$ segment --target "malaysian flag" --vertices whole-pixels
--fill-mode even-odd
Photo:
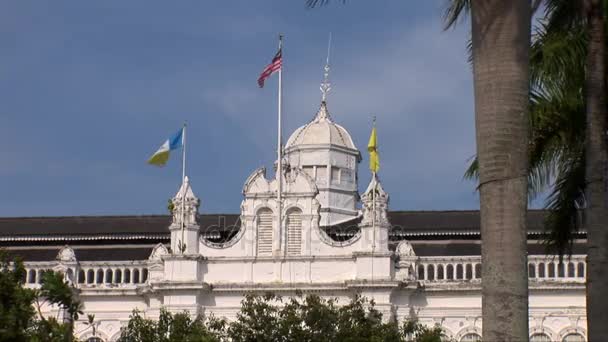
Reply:
[[[263,88],[265,80],[269,77],[275,72],[281,69],[282,65],[282,52],[280,48],[273,58],[271,63],[266,66],[260,75],[258,79],[258,84],[260,88]]]

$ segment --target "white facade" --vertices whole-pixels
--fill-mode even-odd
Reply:
[[[313,121],[295,131],[286,143],[285,156],[288,166],[283,179],[282,224],[277,226],[277,178],[267,179],[264,168],[254,171],[244,184],[240,216],[241,227],[227,241],[215,242],[201,234],[197,217],[199,202],[187,179],[173,199],[173,223],[167,228],[171,237],[170,245],[159,243],[152,251],[148,260],[78,261],[72,247],[65,246],[54,261],[25,263],[28,273],[27,286],[36,287],[38,273],[45,269],[62,270],[80,291],[86,313],[93,313],[99,323],[98,336],[107,341],[114,341],[134,309],[139,309],[148,317],[158,316],[161,306],[173,311],[187,311],[234,318],[244,294],[250,291],[273,291],[281,295],[295,294],[296,290],[328,297],[336,297],[345,302],[357,293],[374,300],[386,318],[406,319],[413,309],[422,323],[430,325],[440,324],[447,336],[457,341],[468,341],[481,333],[480,257],[468,255],[417,255],[415,247],[406,240],[390,244],[391,224],[387,216],[388,196],[375,176],[360,199],[357,190],[357,165],[361,158],[348,132],[332,121],[324,101]],[[586,337],[585,298],[585,255],[575,255],[560,265],[552,256],[530,255],[530,335],[539,338],[540,334],[559,342],[571,333]],[[336,225],[349,226],[350,233],[339,239],[330,229]],[[76,331],[83,340],[90,336],[92,331],[79,322]],[[54,313],[54,308],[47,308],[49,314]]]

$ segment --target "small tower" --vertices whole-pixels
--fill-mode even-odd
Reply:
[[[173,216],[172,223],[169,228],[171,235],[171,254],[198,254],[198,250],[199,226],[196,220],[200,201],[194,194],[191,188],[188,177],[186,176],[182,185],[176,195],[171,201],[171,209]]]
[[[377,174],[373,174],[372,178],[364,194],[361,196],[363,216],[360,226],[362,230],[362,236],[367,243],[364,248],[369,251],[384,252],[388,252],[388,231],[390,228],[390,223],[387,216],[389,197],[383,188],[381,183],[378,178]]]

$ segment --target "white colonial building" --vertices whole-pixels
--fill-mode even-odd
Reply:
[[[187,179],[173,198],[173,216],[42,217],[22,218],[0,218],[0,246],[23,258],[27,269],[26,285],[37,288],[41,272],[48,269],[63,271],[80,293],[86,313],[93,313],[99,323],[97,335],[102,341],[115,341],[133,309],[140,309],[148,318],[157,316],[161,308],[234,318],[244,294],[250,291],[273,291],[285,297],[299,291],[347,300],[357,294],[372,298],[387,318],[406,319],[413,310],[424,324],[442,326],[447,338],[457,341],[477,341],[481,334],[481,279],[479,217],[478,211],[388,211],[389,195],[375,176],[360,197],[358,191],[358,167],[361,155],[347,130],[335,123],[324,100],[313,119],[292,134],[285,147],[282,212],[282,221],[278,223],[277,176],[269,177],[264,169],[255,170],[244,183],[240,215],[199,214],[199,201]],[[528,215],[528,236],[530,305],[529,324],[532,341],[582,341],[586,339],[585,294],[585,233],[579,232],[573,247],[574,255],[560,264],[556,258],[544,254],[542,222],[545,212],[531,210]],[[82,321],[76,327],[77,336],[85,340],[93,333]],[[47,308],[48,314],[56,314],[56,308]]]

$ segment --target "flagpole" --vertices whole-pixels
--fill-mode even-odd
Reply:
[[[277,215],[278,225],[277,223],[278,231],[278,237],[280,242],[279,249],[281,248],[282,244],[282,226],[281,228],[282,220],[282,64],[278,71],[278,130],[277,153],[278,163],[277,170],[278,174],[277,181],[278,179],[277,194]],[[283,37],[280,33],[279,38],[279,49],[282,59],[282,43]]]
[[[183,189],[181,205],[181,239],[180,254],[183,254],[185,249],[184,247],[185,215],[185,204],[186,192],[187,190],[185,186],[185,181],[186,159],[186,121],[183,125],[182,138],[182,185]]]

